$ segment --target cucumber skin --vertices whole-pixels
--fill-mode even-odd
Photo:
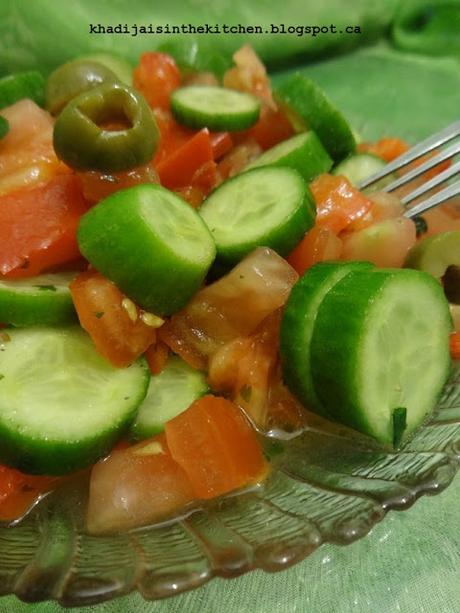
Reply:
[[[207,128],[212,131],[240,131],[248,129],[254,125],[259,119],[260,109],[251,113],[247,113],[242,117],[224,117],[226,118],[217,117],[211,118],[211,116],[205,113],[201,113],[193,110],[193,114],[178,108],[177,105],[172,107],[174,116],[177,122],[189,128],[198,130],[203,128]]]
[[[96,269],[114,282],[122,292],[135,301],[141,307],[158,315],[169,315],[180,310],[200,287],[212,262],[204,262],[193,267],[190,265],[186,274],[181,273],[181,260],[165,248],[161,249],[151,239],[150,232],[139,223],[138,209],[140,204],[137,199],[145,189],[170,192],[161,186],[149,184],[118,191],[99,203],[81,218],[77,233],[77,237],[80,250]],[[167,294],[166,298],[155,293],[158,285],[162,288],[162,292]],[[213,239],[203,221],[203,228],[213,245]],[[128,205],[126,196],[129,190],[133,201]],[[166,261],[169,265],[162,265],[160,261]],[[184,206],[189,206],[184,200]]]
[[[161,427],[158,425],[148,427],[144,424],[138,424],[130,428],[129,435],[131,441],[136,442],[144,440],[151,437],[155,436],[164,432],[164,423]]]
[[[13,74],[0,79],[0,109],[7,107],[24,98],[30,98],[38,105],[44,107],[45,89],[45,78],[37,71],[33,70],[25,72]]]
[[[159,423],[147,425],[147,424],[138,422],[138,423],[131,427],[129,432],[130,438],[133,442],[137,442],[163,433],[165,429],[165,422],[160,425]],[[208,388],[204,390],[202,395],[197,397],[196,400],[209,393],[210,393],[210,389]],[[174,417],[178,415],[182,412],[186,410],[186,408],[182,411],[177,413]]]
[[[359,397],[360,385],[353,375],[358,372],[359,350],[366,328],[363,322],[376,296],[391,279],[395,275],[399,275],[405,271],[399,269],[381,269],[370,274],[351,273],[342,279],[325,297],[318,312],[312,339],[312,372],[315,390],[322,403],[327,407],[334,420],[376,438],[375,434],[370,428],[366,417],[352,400]],[[416,273],[424,276],[424,283],[431,283],[433,288],[439,295],[441,300],[445,300],[442,289],[432,277],[424,273]],[[331,327],[328,315],[329,305],[334,305],[334,328],[341,331],[339,335],[331,335]],[[377,438],[378,442],[390,448],[393,444],[393,432],[389,438]],[[444,384],[448,377],[450,369],[450,357],[447,351]]]
[[[258,121],[260,114],[260,102],[253,110],[231,116],[224,113],[214,114],[200,111],[195,109],[191,110],[184,106],[182,102],[177,102],[173,92],[170,104],[171,110],[176,120],[180,123],[192,129],[198,129],[207,128],[212,131],[238,131],[247,129],[251,127]],[[235,93],[242,93],[235,90],[230,90]],[[256,96],[252,96],[255,102],[257,102]],[[250,94],[242,94],[246,96],[250,96]]]
[[[305,195],[302,203],[297,209],[292,217],[288,228],[279,227],[271,234],[271,238],[262,243],[253,241],[230,246],[221,246],[216,239],[217,256],[212,270],[218,270],[220,275],[234,266],[253,250],[260,246],[269,247],[282,256],[288,255],[300,241],[308,230],[313,227],[316,215],[316,205],[310,190],[298,172],[294,171],[305,186]],[[226,181],[212,193],[211,198],[220,189],[238,180],[243,175],[237,175]],[[242,173],[246,176],[251,173],[257,173],[267,167],[261,166]],[[207,200],[205,201],[200,209],[205,208]],[[296,232],[291,232],[294,227]]]
[[[305,333],[302,335],[302,318],[307,325],[306,317],[316,318],[320,306],[325,296],[343,277],[356,270],[372,270],[373,264],[366,262],[321,262],[312,267],[296,282],[291,291],[284,310],[280,331],[280,356],[284,381],[290,390],[300,400],[304,407],[326,417],[331,417],[330,411],[326,409],[315,390],[312,376],[311,347],[314,325],[309,339],[305,339]],[[310,312],[319,288],[325,287],[332,284],[321,299],[314,315]]]
[[[315,131],[330,155],[337,163],[356,151],[356,142],[353,134],[348,124],[340,112],[336,110],[324,93],[314,82],[297,73],[281,84],[275,92],[276,97],[293,109],[305,123],[308,127]]]
[[[365,417],[357,412],[349,399],[357,396],[358,390],[354,375],[358,358],[358,351],[364,331],[363,320],[370,300],[386,281],[385,277],[376,275],[371,281],[360,287],[359,282],[355,277],[348,276],[330,292],[329,301],[327,294],[318,311],[313,333],[311,350],[312,358],[312,371],[315,390],[321,400],[328,408],[333,418],[362,432],[367,432],[367,423]],[[340,335],[330,334],[329,321],[323,322],[321,307],[327,306],[330,300],[335,300],[338,295],[343,308],[335,309],[335,325]],[[347,354],[347,360],[341,360],[339,356]],[[360,305],[355,304],[358,293]]]
[[[41,440],[34,437],[22,437],[18,439],[15,432],[6,427],[0,418],[0,462],[29,474],[44,474],[54,476],[61,476],[79,470],[87,468],[110,453],[114,445],[126,431],[134,418],[138,407],[146,395],[150,376],[150,372],[146,359],[142,358],[138,361],[144,371],[145,385],[138,397],[134,398],[130,412],[123,422],[119,423],[117,430],[111,428],[105,432],[70,445],[64,441],[54,441],[47,440],[45,446]]]
[[[315,133],[312,130],[306,133],[309,134],[309,140],[314,144],[304,143],[302,153],[304,153],[301,160],[297,151],[291,151],[277,160],[266,163],[268,164],[260,163],[257,160],[250,165],[247,170],[258,167],[263,166],[290,167],[298,171],[307,183],[313,181],[319,174],[326,173],[331,169],[333,163],[332,160]],[[263,158],[264,154],[260,156]]]
[[[10,128],[9,123],[4,117],[0,115],[0,140],[5,137],[8,133]]]
[[[41,290],[39,295],[28,295],[8,292],[0,286],[0,322],[11,324],[17,327],[39,325],[56,325],[76,323],[78,320],[71,296],[69,292],[55,292],[47,290]]]
[[[371,153],[356,153],[346,158],[334,167],[331,174],[345,176],[354,186],[358,186],[360,182],[369,176],[381,170],[386,164],[386,162],[377,156]],[[364,165],[371,165],[375,167],[363,176],[362,173],[356,172],[356,166],[358,169]],[[381,184],[382,188],[390,182],[394,180],[394,176],[389,179],[378,181],[376,185]],[[355,176],[358,174],[362,176]],[[376,191],[374,187],[373,191]]]
[[[178,356],[171,355],[162,370],[158,375],[152,375],[145,399],[139,407],[130,429],[130,436],[132,440],[137,441],[162,433],[166,422],[184,412],[194,401],[210,392],[204,372],[199,371],[191,367]],[[158,398],[172,402],[166,406],[170,409],[165,411],[165,405],[158,407]],[[165,388],[168,393],[164,393]]]

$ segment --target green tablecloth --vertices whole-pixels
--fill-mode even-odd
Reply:
[[[459,521],[460,499],[460,476],[456,481],[439,496],[422,498],[409,510],[402,512],[391,512],[366,538],[346,547],[324,545],[303,562],[286,571],[275,574],[268,574],[257,571],[233,580],[216,579],[196,590],[162,601],[148,602],[136,593],[102,605],[73,609],[81,612],[92,611],[99,613],[180,613],[313,613],[460,613],[460,538]],[[0,598],[0,613],[54,613],[63,608],[49,602],[32,605],[23,604],[14,597]]]

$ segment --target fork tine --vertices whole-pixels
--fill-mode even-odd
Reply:
[[[419,157],[448,142],[460,134],[460,121],[457,121],[436,134],[431,136],[415,146],[405,153],[388,164],[380,171],[368,177],[359,184],[359,189],[363,189],[380,179],[412,162]]]
[[[430,169],[460,153],[460,142],[458,142],[448,147],[440,152],[435,156],[426,161],[397,179],[385,187],[383,191],[391,192],[408,183]]]
[[[408,194],[401,198],[401,203],[406,205],[433,189],[437,187],[460,172],[460,160],[448,168]]]
[[[406,211],[403,215],[408,218],[412,218],[423,213],[428,210],[460,194],[460,180],[459,180],[445,188],[436,194],[418,204]]]

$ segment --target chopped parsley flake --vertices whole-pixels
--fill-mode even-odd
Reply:
[[[36,287],[40,290],[57,291],[57,288],[53,285],[37,285],[33,286]]]
[[[251,398],[252,390],[251,386],[245,385],[241,388],[240,393],[240,394],[242,398],[245,402],[249,402]]]

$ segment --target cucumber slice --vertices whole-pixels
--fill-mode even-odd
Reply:
[[[282,255],[288,254],[314,224],[315,204],[304,180],[296,170],[284,167],[262,167],[245,172],[223,183],[206,199],[200,209],[200,214],[208,226],[216,242],[218,261],[227,266],[232,266],[257,247],[262,246],[270,247]]]
[[[315,390],[312,375],[312,369],[310,348],[316,316],[320,305],[326,295],[338,281],[353,271],[370,269],[374,266],[367,262],[350,262],[346,263],[322,262],[309,269],[297,282],[292,289],[284,310],[280,331],[280,354],[284,380],[290,389],[306,407],[311,409],[320,414],[327,416],[328,412],[322,404]]]
[[[439,283],[429,275],[418,271],[399,269],[375,269],[369,272],[351,272],[339,281],[325,296],[318,309],[311,344],[311,363],[315,391],[323,405],[335,419],[373,437],[382,444],[391,446],[405,440],[427,417],[434,408],[450,370],[449,339],[451,321],[448,304]]]
[[[60,325],[74,322],[77,318],[69,288],[69,284],[78,273],[74,272],[63,273],[45,274],[32,278],[13,280],[0,279],[0,322],[17,326],[42,325]]]
[[[28,473],[63,474],[88,466],[107,454],[132,419],[147,390],[149,375],[147,364],[143,359],[124,369],[114,368],[96,352],[89,336],[76,326],[65,328],[35,328],[8,330],[10,340],[0,345],[0,460]]]
[[[45,78],[37,71],[33,70],[25,72],[13,74],[0,79],[0,109],[7,107],[22,99],[27,98],[31,99],[40,106],[44,105]]]
[[[171,356],[160,374],[151,377],[147,395],[140,407],[131,428],[131,436],[137,440],[147,438],[164,431],[164,424],[187,409],[194,401],[210,391],[204,373],[193,368],[180,358],[176,356]]]
[[[197,86],[181,87],[174,91],[171,97],[171,109],[177,121],[191,128],[201,128],[206,127],[212,130],[234,131],[247,129],[257,122],[260,111],[260,102],[255,96],[237,91],[215,86]]]
[[[0,115],[0,139],[1,139],[8,134],[9,130],[10,129],[8,120],[4,118],[4,117]]]
[[[303,177],[307,183],[311,182],[317,175],[328,172],[332,166],[332,161],[327,152],[316,135],[313,131],[309,131],[290,138],[282,142],[266,151],[245,169],[248,170],[255,167],[264,166],[286,166],[296,169]]]
[[[460,231],[449,231],[430,236],[423,239],[416,243],[410,250],[406,258],[404,266],[408,268],[412,268],[424,271],[433,275],[436,279],[440,280],[449,266],[455,266],[460,267]]]
[[[297,73],[282,83],[276,92],[276,96],[281,102],[289,107],[290,112],[298,116],[297,124],[301,123],[315,131],[328,152],[335,161],[340,161],[355,151],[356,143],[352,130],[343,116],[334,106],[320,87],[313,81]]]
[[[332,174],[345,176],[353,185],[358,186],[365,179],[379,171],[386,165],[386,162],[377,156],[369,153],[359,153],[350,156],[341,162],[333,169]],[[393,173],[382,179],[363,191],[367,193],[381,190],[395,179],[397,176]]]
[[[157,185],[145,184],[118,191],[99,203],[81,218],[78,233],[78,241],[81,252],[100,272],[110,279],[129,297],[141,307],[158,315],[168,315],[181,309],[198,289],[215,257],[215,244],[208,229],[198,213],[184,201],[173,193]]]

